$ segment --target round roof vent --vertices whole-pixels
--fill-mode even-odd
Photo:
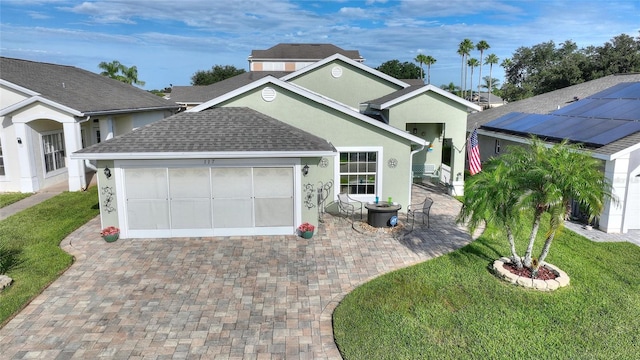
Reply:
[[[331,75],[335,78],[337,78],[341,77],[343,73],[342,68],[338,66],[334,66],[331,71]]]
[[[276,97],[276,90],[270,87],[265,87],[262,91],[261,95],[264,101],[269,102],[273,101]]]

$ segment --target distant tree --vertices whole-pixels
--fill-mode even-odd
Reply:
[[[499,91],[500,80],[496,78],[491,78],[490,76],[484,76],[482,80],[484,81],[480,84],[480,88],[485,89],[491,94],[493,92]]]
[[[425,64],[427,56],[423,54],[419,54],[415,57],[414,61],[420,64],[420,78],[424,80],[423,64]]]
[[[134,84],[144,86],[145,82],[138,79],[138,74],[137,67],[135,66],[128,67],[122,64],[119,61],[115,60],[111,62],[103,62],[99,63],[98,67],[103,70],[100,74],[125,83],[130,84]]]
[[[462,98],[466,97],[466,87],[467,71],[466,60],[474,46],[473,42],[469,39],[465,38],[459,45],[457,52],[462,58],[461,75],[461,82],[460,86],[462,93]]]
[[[491,53],[493,54],[489,54],[485,60],[484,65],[488,64],[490,66],[490,70],[489,79],[490,81],[487,89],[489,89],[488,100],[489,104],[491,103],[491,96],[493,91],[497,90],[498,85],[496,83],[495,85],[491,82],[495,79],[492,78],[492,71],[493,65],[498,64],[499,59],[496,54]]]
[[[425,63],[427,66],[427,84],[430,84],[430,69],[431,65],[435,64],[437,61],[435,58],[429,55],[425,57]]]
[[[454,94],[458,96],[461,96],[460,88],[457,86],[452,82],[448,83],[450,84],[444,84],[440,86],[440,88]]]
[[[490,45],[484,40],[480,40],[476,45],[476,49],[480,52],[479,71],[478,92],[480,92],[480,86],[482,77],[482,73],[483,57],[484,51],[490,48]]]
[[[245,69],[238,69],[234,66],[230,65],[215,65],[209,70],[200,70],[193,74],[191,78],[191,85],[208,85],[233,77],[245,73]]]
[[[594,63],[599,64],[601,67],[596,69],[596,75],[603,76],[620,73],[627,73],[640,71],[640,36],[634,40],[630,35],[622,34],[615,37],[601,47],[596,47],[593,56]]]
[[[468,65],[470,69],[470,75],[471,79],[470,84],[470,99],[472,102],[473,98],[473,76],[474,68],[479,66],[480,62],[476,58],[472,58],[468,60]]]
[[[375,69],[398,79],[419,79],[421,74],[420,69],[418,66],[410,62],[406,62],[402,63],[399,60],[395,59],[394,60],[390,60],[383,63]]]

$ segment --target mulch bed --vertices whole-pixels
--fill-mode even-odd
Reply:
[[[512,273],[522,277],[531,278],[531,269],[524,267],[519,269],[511,263],[504,263],[503,267],[508,270]],[[541,280],[549,280],[556,279],[558,275],[551,270],[541,265],[538,269],[538,273],[536,279]]]

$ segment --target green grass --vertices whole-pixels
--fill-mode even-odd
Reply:
[[[567,230],[555,240],[547,261],[567,272],[571,279],[571,286],[551,292],[541,292],[522,288],[500,281],[487,270],[495,258],[509,254],[506,242],[494,229],[488,229],[482,237],[464,248],[444,256],[382,276],[356,289],[345,298],[334,312],[334,336],[344,359],[504,359],[508,358],[523,359],[640,359],[640,247],[629,243],[595,243]],[[539,255],[539,247],[533,254]],[[537,245],[542,246],[540,238]]]
[[[97,187],[92,187],[86,192],[65,192],[46,201],[18,213],[0,222],[0,249],[5,254],[9,253],[13,259],[6,274],[14,280],[13,284],[0,292],[0,324],[3,324],[27,304],[72,264],[73,258],[59,247],[62,240],[68,235],[94,217],[99,213]]]
[[[0,208],[2,208],[12,204],[18,201],[33,195],[33,193],[0,193]]]

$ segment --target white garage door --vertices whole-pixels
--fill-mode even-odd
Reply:
[[[233,167],[177,168],[124,168],[124,175],[126,210],[126,224],[129,237],[155,237],[290,234],[294,232],[294,186],[293,167]]]

